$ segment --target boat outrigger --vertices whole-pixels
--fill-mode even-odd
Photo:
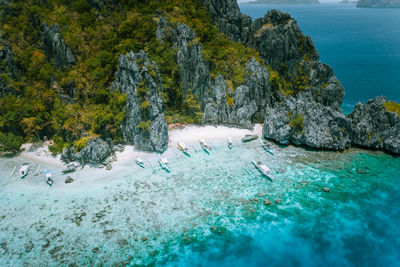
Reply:
[[[160,158],[159,161],[159,163],[162,169],[167,170],[165,171],[170,172],[169,165],[169,163],[167,159],[165,158]]]
[[[232,138],[230,137],[228,137],[228,142],[227,140],[228,144],[228,148],[231,149],[232,149],[233,145],[232,144]]]
[[[202,148],[206,153],[210,153],[211,148],[212,147],[208,145],[205,140],[201,139],[203,140],[199,140],[199,142]]]
[[[273,148],[271,144],[264,140],[261,143],[262,148],[266,151],[272,155],[274,155],[274,153]]]
[[[177,145],[178,149],[184,153],[185,154],[189,156],[188,150],[189,150],[188,146],[184,143],[182,142],[178,142]]]
[[[248,142],[258,139],[258,135],[255,134],[251,135],[252,134],[247,134],[241,139],[243,143],[244,142]]]
[[[140,158],[136,158],[135,161],[137,165],[143,168],[145,168],[144,161]]]
[[[30,163],[28,162],[24,162],[26,163],[23,163],[20,169],[20,175],[21,179],[25,177],[28,173],[30,168]]]
[[[259,161],[252,160],[252,163],[255,167],[262,175],[266,177],[272,181],[274,180],[274,178],[272,174],[272,170],[266,166],[266,165]]]
[[[46,182],[49,186],[53,186],[52,185],[54,182],[52,174],[46,169],[44,171]]]

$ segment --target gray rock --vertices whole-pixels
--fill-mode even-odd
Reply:
[[[66,163],[77,161],[83,166],[86,164],[100,164],[104,162],[113,152],[112,148],[113,146],[111,141],[106,142],[100,138],[95,138],[97,139],[90,138],[87,143],[86,147],[84,147],[80,152],[75,152],[75,148],[74,146],[68,149],[66,148],[63,149],[63,153],[61,155],[61,160]],[[76,164],[72,164],[67,166],[68,169],[75,170],[76,166],[72,166]]]
[[[125,148],[123,144],[117,144],[119,145],[114,146],[113,150],[119,152],[123,152]]]
[[[64,39],[60,32],[59,25],[55,24],[55,25],[48,26],[47,24],[42,24],[41,39],[43,44],[43,48],[48,59],[54,59],[54,63],[55,67],[63,69],[74,64],[75,64],[75,59],[73,55],[72,50],[65,44]]]
[[[107,170],[111,170],[112,169],[112,165],[111,164],[107,164],[106,169]]]
[[[137,149],[149,151],[162,151],[168,146],[168,128],[163,111],[163,102],[161,97],[162,85],[161,79],[156,62],[150,62],[145,51],[141,51],[136,54],[132,52],[120,56],[119,61],[118,70],[115,75],[115,80],[112,85],[112,89],[117,90],[122,93],[126,93],[127,97],[126,118],[121,127],[125,141],[130,144],[134,144]]]
[[[65,184],[68,184],[73,182],[74,181],[72,177],[68,176],[67,177],[65,180]]]
[[[366,104],[362,103],[358,103],[355,107],[353,111],[348,117],[351,121],[350,134],[353,145],[375,149],[381,149],[396,154],[400,154],[400,120],[399,115],[395,112],[388,112],[384,105],[387,102],[385,97],[378,97],[368,101]]]

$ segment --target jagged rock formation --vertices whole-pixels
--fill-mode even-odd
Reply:
[[[42,24],[41,37],[43,45],[43,48],[48,59],[54,59],[54,63],[55,67],[63,69],[74,64],[75,64],[75,59],[73,55],[72,51],[65,43],[63,37],[60,32],[59,25],[53,25],[49,26],[46,24]]]
[[[86,164],[100,164],[104,162],[113,152],[113,145],[111,139],[108,139],[107,142],[99,138],[94,139],[90,138],[87,143],[86,147],[84,147],[80,152],[76,152],[74,146],[68,149],[64,148],[63,152],[61,155],[61,160],[66,163],[78,161],[83,167]]]
[[[119,61],[118,70],[115,74],[115,80],[112,85],[113,89],[127,94],[126,118],[122,126],[121,125],[124,138],[127,143],[134,144],[137,149],[162,152],[168,144],[168,129],[163,111],[163,104],[160,92],[162,91],[162,84],[157,65],[154,61],[150,62],[145,51],[141,51],[136,54],[132,52],[120,56]]]
[[[400,0],[359,0],[357,3],[357,7],[370,8],[400,8]]]
[[[3,40],[2,40],[0,35],[0,97],[14,92],[13,88],[9,85],[10,79],[17,79],[19,72],[19,67],[14,58],[14,56],[10,46]]]
[[[351,121],[350,133],[351,139],[353,144],[363,147],[377,149],[382,149],[396,154],[400,154],[400,120],[399,115],[395,112],[388,112],[384,105],[387,102],[385,97],[378,97],[368,101],[366,104],[362,103],[358,103],[352,113],[348,116]]]

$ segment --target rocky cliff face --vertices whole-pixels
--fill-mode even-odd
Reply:
[[[109,156],[113,154],[113,145],[111,139],[108,139],[107,142],[99,138],[94,139],[90,138],[87,143],[86,147],[84,147],[81,151],[77,152],[75,150],[75,146],[68,149],[65,147],[61,156],[61,160],[65,163],[78,162],[83,166],[87,164],[100,164],[104,162]]]
[[[362,103],[358,103],[352,113],[348,116],[351,121],[350,133],[351,139],[353,144],[363,147],[377,149],[382,149],[395,154],[400,154],[400,120],[399,115],[395,112],[388,112],[384,105],[388,101],[383,97],[378,97],[368,101],[366,104]]]
[[[14,58],[14,56],[10,46],[3,40],[2,40],[0,35],[0,97],[14,92],[13,88],[9,84],[11,79],[17,79],[19,75],[20,70],[18,65]]]
[[[400,8],[400,0],[359,0],[357,3],[357,7],[372,8]]]
[[[74,64],[75,63],[75,59],[73,55],[72,50],[65,44],[64,39],[60,32],[58,25],[53,25],[49,26],[46,24],[42,24],[41,37],[43,45],[43,48],[48,59],[54,59],[54,63],[55,67],[63,69]]]
[[[118,70],[115,75],[115,80],[112,85],[112,88],[121,92],[127,94],[126,118],[122,126],[121,125],[124,138],[127,143],[134,144],[137,149],[162,152],[168,146],[168,129],[163,111],[163,104],[161,96],[162,86],[161,79],[155,62],[150,62],[145,52],[141,51],[137,53],[130,52],[125,55],[121,55],[119,59]]]

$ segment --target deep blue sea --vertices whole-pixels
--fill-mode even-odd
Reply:
[[[352,4],[325,3],[318,5],[258,5],[240,4],[240,10],[254,18],[262,17],[269,10],[274,8],[288,12],[298,23],[303,33],[311,36],[320,55],[321,61],[331,65],[346,91],[343,108],[346,113],[359,101],[365,101],[380,95],[384,95],[390,100],[400,102],[400,9],[373,9],[357,8]]]

